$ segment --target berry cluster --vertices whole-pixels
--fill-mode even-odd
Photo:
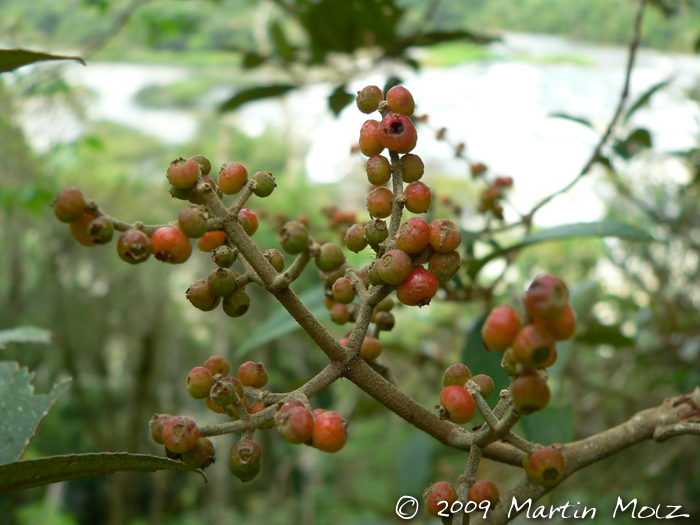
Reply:
[[[490,213],[498,219],[503,220],[503,207],[500,202],[504,197],[504,191],[513,185],[513,179],[510,177],[496,177],[495,181],[485,188],[480,194],[478,209],[481,213]]]

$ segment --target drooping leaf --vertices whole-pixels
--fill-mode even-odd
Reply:
[[[20,368],[17,362],[0,362],[0,464],[10,463],[19,459],[33,437],[40,422],[48,412],[58,396],[69,383],[70,379],[56,383],[48,395],[35,395],[33,387],[30,383],[34,375],[25,368]]]
[[[220,111],[225,112],[233,110],[244,104],[254,101],[279,96],[298,87],[297,85],[282,84],[278,85],[256,87],[241,91],[220,106]]]
[[[626,112],[622,122],[623,126],[635,112],[647,104],[652,96],[658,91],[670,83],[674,79],[670,78],[652,86],[636,100]]]
[[[18,48],[16,49],[0,49],[0,73],[9,72],[13,71],[21,67],[34,63],[44,61],[69,60],[77,61],[84,65],[88,65],[81,57],[73,56],[55,55],[47,53],[32,51]]]
[[[549,406],[543,410],[522,418],[519,423],[526,439],[538,443],[546,445],[550,445],[554,443],[567,443],[573,438],[574,430],[574,426],[571,411],[571,405],[563,406]]]
[[[432,469],[433,459],[433,444],[431,439],[424,433],[418,433],[407,442],[401,450],[396,460],[395,484],[397,492],[400,496],[409,495],[416,497],[420,497],[425,488],[430,483],[428,479]]]
[[[33,343],[46,344],[50,343],[51,337],[51,332],[42,328],[31,326],[22,326],[9,329],[0,330],[0,349],[4,348],[9,343]]]
[[[143,454],[120,453],[100,453],[65,455],[19,461],[0,466],[0,494],[28,489],[53,483],[76,479],[108,475],[118,472],[133,471],[144,472],[154,472],[160,470],[178,470],[198,472],[206,479],[205,475],[201,470],[190,467],[181,462],[162,457]]]
[[[619,140],[612,146],[614,151],[624,159],[629,159],[643,149],[651,147],[652,141],[649,131],[643,128],[637,128],[629,134],[627,138],[621,141]]]
[[[270,342],[290,333],[300,330],[300,326],[294,319],[284,308],[280,306],[247,338],[243,342],[238,348],[235,357],[239,359],[247,355],[256,348],[262,345]],[[316,286],[300,294],[299,298],[307,307],[313,315],[317,318],[321,316],[327,311],[323,303],[323,290],[320,286]]]
[[[341,84],[343,85],[338,86],[329,97],[329,106],[336,116],[349,104],[356,98],[351,94],[346,91],[346,84]]]
[[[583,117],[578,117],[563,113],[553,113],[548,116],[554,118],[559,118],[569,120],[583,125],[595,131],[593,124],[587,119]]]
[[[632,347],[635,343],[635,339],[625,336],[622,332],[620,325],[604,325],[596,321],[589,321],[577,331],[575,337],[577,341],[588,343],[592,345],[596,345],[607,344],[619,348]]]
[[[592,237],[602,238],[609,237],[614,237],[629,241],[640,242],[650,242],[655,239],[649,234],[629,224],[616,221],[603,221],[599,222],[577,223],[559,226],[536,232],[524,238],[516,244],[499,249],[482,258],[471,262],[468,266],[468,273],[474,277],[487,263],[494,259],[502,256],[509,252],[531,245],[539,243],[577,238]]]

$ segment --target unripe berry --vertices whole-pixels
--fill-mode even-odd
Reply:
[[[381,258],[378,265],[377,271],[381,279],[388,284],[397,285],[407,279],[413,268],[410,256],[403,251],[395,249],[387,251]]]
[[[247,169],[241,163],[235,162],[231,162],[223,166],[219,172],[218,183],[221,192],[227,195],[233,195],[239,193],[246,184],[248,177]]]
[[[472,420],[476,412],[476,405],[471,395],[464,387],[457,385],[450,385],[442,389],[440,397],[440,404],[444,409],[444,413],[441,412],[441,418],[446,419],[458,424],[465,424]]]
[[[562,281],[551,275],[546,274],[539,276],[532,282],[524,296],[523,301],[528,312],[533,318],[548,319],[555,319],[564,311],[569,299],[569,294],[568,290]]]
[[[162,433],[164,424],[173,416],[169,414],[154,414],[149,422],[149,430],[151,437],[155,443],[162,445],[164,444]]]
[[[339,302],[345,304],[351,303],[354,299],[356,294],[351,280],[347,278],[342,277],[333,284],[332,289],[333,297]]]
[[[380,260],[376,260],[371,263],[367,272],[367,280],[369,284],[374,285],[382,285],[387,284],[381,277],[379,274]]]
[[[425,501],[426,511],[433,516],[440,517],[439,511],[440,512],[445,509],[444,501],[448,503],[447,509],[457,500],[457,493],[454,487],[447,481],[440,481],[430,485],[425,491],[423,495]]]
[[[385,147],[392,151],[400,153],[408,153],[414,149],[417,141],[417,132],[411,120],[406,116],[396,113],[389,113],[383,119],[378,127],[377,139],[382,149]]]
[[[80,220],[84,212],[86,203],[82,191],[75,187],[71,187],[60,191],[52,204],[54,208],[54,213],[58,220],[65,223],[71,223]]]
[[[518,373],[515,360],[513,359],[508,359],[508,355],[512,356],[512,349],[505,350],[505,352],[501,360],[500,366],[506,374],[512,378],[517,377]]]
[[[380,155],[375,155],[368,159],[366,167],[367,176],[370,183],[375,186],[384,186],[391,178],[391,167],[387,158]]]
[[[345,263],[345,256],[341,248],[337,245],[333,243],[325,243],[320,247],[319,254],[315,260],[316,265],[321,271],[328,272],[336,270]]]
[[[214,404],[209,396],[208,395],[205,399],[205,404],[209,409],[215,413],[220,414],[225,414],[226,412],[225,408]]]
[[[400,162],[404,165],[403,178],[403,182],[410,183],[421,179],[424,173],[424,164],[422,160],[418,155],[412,154],[406,154],[401,157]]]
[[[348,308],[346,304],[336,303],[330,309],[330,315],[331,321],[339,325],[346,324],[350,319],[350,313]]]
[[[434,220],[430,225],[430,243],[437,253],[448,253],[457,249],[461,242],[461,234],[459,228],[451,221],[444,219]]]
[[[192,156],[191,159],[196,161],[200,165],[201,169],[201,174],[204,176],[208,175],[211,171],[211,162],[204,156],[200,154]]]
[[[215,249],[212,253],[211,257],[213,261],[218,267],[223,268],[230,268],[237,259],[236,253],[230,246],[222,245]]]
[[[226,268],[217,268],[210,273],[207,280],[208,286],[212,293],[218,296],[224,297],[233,293],[237,289],[236,276],[236,272]]]
[[[390,312],[393,308],[395,303],[392,297],[388,296],[383,299],[374,309],[378,312]]]
[[[233,377],[224,377],[216,381],[215,381],[210,391],[209,397],[214,404],[222,407],[226,407],[234,403],[237,395],[238,395],[242,402],[244,392],[241,384],[239,380]]]
[[[228,376],[230,369],[230,365],[228,361],[224,357],[220,356],[212,356],[206,360],[203,366],[209,370],[214,375]]]
[[[273,191],[276,186],[275,177],[269,172],[260,171],[255,174],[252,178],[252,180],[256,181],[257,185],[254,191],[255,195],[262,198],[269,196]]]
[[[267,384],[269,377],[267,371],[262,363],[255,363],[251,361],[247,361],[239,367],[237,374],[238,378],[242,385],[252,387],[258,389],[262,388]]]
[[[376,120],[366,120],[362,126],[360,133],[359,143],[361,152],[367,157],[371,157],[379,154],[384,150],[384,146],[379,141],[379,127],[380,123]]]
[[[167,170],[167,177],[171,185],[180,189],[188,189],[195,185],[200,175],[201,168],[198,162],[193,159],[187,159],[179,158],[171,162]]]
[[[200,437],[200,438],[192,449],[182,453],[182,462],[189,466],[202,469],[206,468],[215,462],[215,452],[213,444],[210,439]]]
[[[233,293],[225,296],[222,302],[222,306],[225,313],[232,318],[236,318],[242,316],[249,310],[250,304],[250,296],[242,289],[238,289]]]
[[[200,432],[195,422],[190,418],[183,416],[174,416],[166,421],[162,430],[162,437],[165,447],[172,452],[180,454],[193,448],[196,444],[200,436]]]
[[[212,252],[222,245],[226,242],[226,236],[225,232],[219,230],[217,231],[209,231],[207,232],[197,240],[197,245],[200,250],[204,252]]]
[[[537,326],[532,324],[528,324],[521,329],[516,336],[512,344],[513,353],[517,361],[526,369],[545,368],[551,366],[556,359],[556,351],[554,346],[555,342],[551,335]]]
[[[391,215],[393,194],[388,188],[376,188],[367,196],[367,208],[369,212],[373,217],[381,219],[381,218],[385,218]]]
[[[199,188],[199,184],[194,185],[189,194],[188,199],[191,203],[199,205],[204,205],[206,202],[206,200],[203,193],[200,192],[204,189],[203,188]],[[207,184],[213,188],[219,198],[223,198],[223,193],[219,189],[215,181],[209,176],[202,176],[202,183]]]
[[[525,459],[523,463],[526,472],[531,481],[539,486],[550,487],[556,485],[562,478],[566,470],[564,458],[560,451],[551,447],[544,447],[539,449]]]
[[[496,350],[500,351],[505,350],[512,345],[515,338],[519,332],[522,326],[520,315],[508,305],[501,305],[492,309],[483,325],[481,329],[481,334],[484,344],[488,350]]]
[[[203,399],[209,396],[211,389],[215,382],[212,374],[210,370],[204,367],[195,367],[188,375],[186,382],[188,392],[194,399]]]
[[[256,214],[246,207],[240,210],[238,215],[238,219],[241,225],[248,236],[254,235],[257,230],[259,226],[259,222]]]
[[[358,253],[366,248],[368,243],[365,237],[365,224],[354,224],[346,230],[344,241],[347,248],[354,253]]]
[[[429,271],[419,266],[411,271],[407,278],[397,286],[397,299],[404,304],[410,306],[418,306],[420,307],[428,305],[437,292],[439,285],[437,278]]]
[[[546,407],[550,399],[551,394],[548,385],[535,373],[520,375],[513,383],[512,390],[513,406],[524,415],[529,415]]]
[[[89,226],[95,218],[94,214],[84,212],[81,218],[76,221],[71,222],[69,226],[72,237],[82,246],[91,247],[96,245],[89,234],[88,229]]]
[[[425,213],[430,207],[432,202],[432,198],[430,190],[427,185],[426,185],[420,181],[410,183],[405,189],[404,192],[406,199],[405,206],[411,213]]]
[[[373,360],[377,358],[382,353],[383,347],[382,343],[377,339],[373,337],[369,337],[365,336],[363,340],[360,350],[360,355],[363,359],[368,360]]]
[[[562,341],[570,339],[574,335],[576,327],[576,316],[570,304],[567,304],[563,312],[553,319],[544,319],[534,318],[534,324],[551,335],[556,341]]]
[[[189,200],[192,194],[192,188],[184,188],[186,189],[177,188],[169,184],[169,192],[173,198],[180,200]]]
[[[106,244],[111,241],[114,231],[113,223],[104,217],[98,217],[91,222],[88,226],[88,233],[92,241],[96,244]]]
[[[248,412],[251,415],[255,414],[269,407],[270,405],[263,404],[262,400],[258,400],[249,407]],[[269,429],[275,427],[275,420],[269,420],[264,423],[260,424],[257,428],[262,430]]]
[[[207,231],[207,223],[201,208],[195,207],[191,207],[180,212],[178,216],[178,226],[189,238],[201,238]]]
[[[388,228],[385,221],[378,219],[373,219],[364,224],[365,228],[364,234],[367,241],[372,244],[378,244],[384,241],[388,236]]]
[[[314,412],[315,420],[311,438],[314,447],[322,451],[329,453],[335,453],[342,449],[347,440],[347,423],[338,412],[317,409]]]
[[[395,324],[395,319],[394,315],[388,312],[377,312],[373,320],[376,325],[378,330],[383,331],[390,331],[394,328]]]
[[[260,446],[251,440],[246,439],[242,439],[232,447],[229,464],[229,469],[232,474],[243,482],[248,482],[255,478],[261,470],[261,462],[262,450]]]
[[[420,217],[411,217],[402,224],[397,232],[396,243],[398,249],[410,254],[415,254],[420,252],[428,245],[430,237],[430,227],[426,221]]]
[[[203,311],[210,311],[215,309],[218,305],[220,303],[221,297],[213,293],[208,286],[207,280],[201,279],[192,284],[186,291],[186,297],[193,306]]]
[[[457,363],[452,365],[445,370],[443,377],[443,388],[452,385],[463,386],[471,377],[471,371],[467,366],[461,363]]]
[[[386,100],[389,104],[390,108],[393,113],[399,113],[408,117],[409,117],[413,114],[415,106],[414,100],[410,92],[404,86],[393,86],[387,93]]]
[[[500,493],[498,488],[494,482],[489,480],[478,480],[473,484],[468,493],[467,499],[474,502],[478,505],[484,501],[488,501],[490,504],[490,508],[494,508],[497,504],[500,497]]]
[[[377,110],[379,104],[384,98],[383,92],[379,87],[372,85],[364,87],[357,95],[356,100],[357,107],[360,111],[367,114],[371,113]]]
[[[156,259],[163,262],[171,264],[182,264],[188,260],[192,252],[192,246],[188,237],[178,228],[169,226],[165,226],[157,230],[153,235],[151,241],[154,254]]]
[[[479,374],[471,378],[480,388],[482,397],[486,399],[492,395],[495,388],[493,380],[490,376],[483,374]]]
[[[284,256],[279,250],[273,249],[269,249],[262,251],[263,255],[270,263],[277,272],[282,272],[285,267],[285,261]]]
[[[285,224],[283,228],[278,231],[277,238],[280,243],[283,250],[292,255],[300,253],[306,249],[309,241],[308,231],[304,225],[297,221],[290,221]]]
[[[138,264],[146,261],[152,253],[152,247],[150,238],[144,232],[134,229],[130,229],[123,233],[120,237],[117,243],[117,251],[119,256],[122,260],[131,264]]]
[[[285,402],[284,409],[279,409],[275,417],[275,422],[283,438],[292,444],[300,444],[309,441],[312,437],[314,426],[314,416],[310,410],[302,405],[287,405]]]
[[[430,258],[428,268],[431,273],[433,273],[439,282],[448,282],[456,275],[460,268],[461,264],[461,257],[457,251],[453,251],[446,253],[434,253]]]

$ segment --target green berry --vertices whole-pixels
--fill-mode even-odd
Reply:
[[[162,445],[164,444],[162,433],[164,424],[173,416],[169,414],[154,414],[149,422],[149,429],[151,437],[155,443]]]
[[[358,92],[356,99],[357,106],[360,111],[367,114],[371,113],[377,110],[380,102],[384,100],[384,96],[382,90],[378,87],[370,84]]]
[[[384,186],[391,178],[391,167],[387,158],[380,155],[371,156],[367,161],[366,170],[369,183],[375,186]]]
[[[181,211],[178,216],[178,227],[190,238],[201,238],[207,231],[207,221],[201,208],[195,206]]]
[[[428,270],[433,273],[439,282],[448,282],[456,275],[461,265],[461,258],[457,251],[454,251],[446,253],[434,253],[431,257],[430,256]]]
[[[381,244],[388,236],[388,227],[385,221],[378,219],[373,219],[364,224],[365,228],[364,232],[367,242],[371,244]]]
[[[204,367],[195,367],[188,375],[186,382],[188,392],[194,399],[203,399],[209,396],[211,389],[215,382],[210,370]]]
[[[489,397],[493,394],[495,387],[493,380],[490,376],[483,374],[479,374],[471,378],[480,388],[482,397],[485,399]]]
[[[190,158],[195,161],[201,166],[201,172],[203,176],[209,175],[211,171],[211,163],[204,155],[199,154]]]
[[[376,324],[378,330],[383,331],[390,331],[394,328],[395,324],[395,319],[394,315],[389,312],[381,311],[375,313],[374,319],[374,323]]]
[[[180,189],[188,189],[193,187],[196,183],[200,175],[202,169],[197,161],[193,159],[188,159],[178,158],[170,163],[167,172],[167,177],[171,185]]]
[[[463,386],[471,377],[471,373],[468,367],[460,362],[452,365],[445,370],[443,378],[443,387],[454,385]]]
[[[407,183],[414,182],[421,179],[424,173],[424,164],[422,160],[418,155],[412,154],[406,154],[401,157],[400,161],[403,165],[404,168],[403,173],[403,181]]]
[[[193,306],[203,311],[210,311],[216,308],[220,302],[221,298],[212,292],[209,287],[207,280],[201,279],[192,284],[186,291],[186,297]]]
[[[269,249],[262,252],[264,257],[266,258],[277,272],[282,272],[285,267],[285,261],[284,256],[279,250],[273,249]]]
[[[230,269],[224,268],[217,268],[210,273],[207,280],[208,285],[211,292],[218,296],[225,297],[235,292],[237,287],[236,278],[236,273]]]
[[[365,225],[361,224],[354,224],[346,230],[344,241],[347,248],[354,253],[358,253],[367,247],[368,243],[365,237]]]
[[[110,242],[114,233],[114,227],[111,221],[104,217],[99,217],[92,220],[88,226],[88,234],[94,244],[106,244]]]
[[[308,231],[304,225],[297,221],[290,221],[285,224],[283,228],[279,230],[277,238],[280,243],[283,250],[288,253],[294,255],[300,253],[306,249],[309,241]]]
[[[345,263],[345,256],[341,248],[337,245],[333,243],[325,243],[320,248],[319,254],[315,260],[316,265],[321,271],[328,272],[336,270]]]
[[[222,304],[224,312],[229,316],[235,318],[242,316],[249,310],[250,304],[250,296],[242,289],[237,289],[236,291],[224,297]]]
[[[234,403],[237,396],[241,399],[244,393],[241,383],[238,379],[231,377],[224,377],[216,381],[215,381],[210,390],[209,397],[214,404],[222,407],[226,407]]]
[[[333,297],[340,303],[347,304],[352,303],[355,297],[356,293],[351,280],[347,278],[343,277],[337,280],[332,286]]]
[[[386,296],[374,309],[378,312],[390,312],[393,308],[395,304],[394,299],[390,296]]]
[[[262,450],[259,444],[247,439],[243,439],[238,442],[232,447],[229,462],[229,469],[232,474],[243,482],[248,482],[255,478],[260,471]]]
[[[237,256],[235,251],[230,247],[226,245],[223,245],[216,248],[212,253],[211,257],[213,261],[218,267],[223,268],[230,268],[236,260]]]
[[[270,172],[266,172],[260,171],[255,174],[252,178],[257,184],[256,188],[254,192],[256,196],[263,198],[271,195],[275,187],[276,187],[275,178]]]

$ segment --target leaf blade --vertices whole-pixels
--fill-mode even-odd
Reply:
[[[0,73],[11,72],[21,67],[29,65],[38,62],[45,61],[68,60],[76,61],[85,66],[87,65],[84,59],[77,56],[57,55],[41,52],[37,52],[19,48],[13,49],[0,49]]]
[[[4,348],[9,343],[30,343],[49,344],[51,340],[51,332],[45,329],[28,325],[16,327],[10,329],[0,330],[0,349]]]
[[[220,106],[219,111],[224,112],[231,111],[247,103],[268,98],[279,96],[289,91],[297,88],[299,86],[288,84],[279,84],[277,85],[256,87],[240,91]]]

